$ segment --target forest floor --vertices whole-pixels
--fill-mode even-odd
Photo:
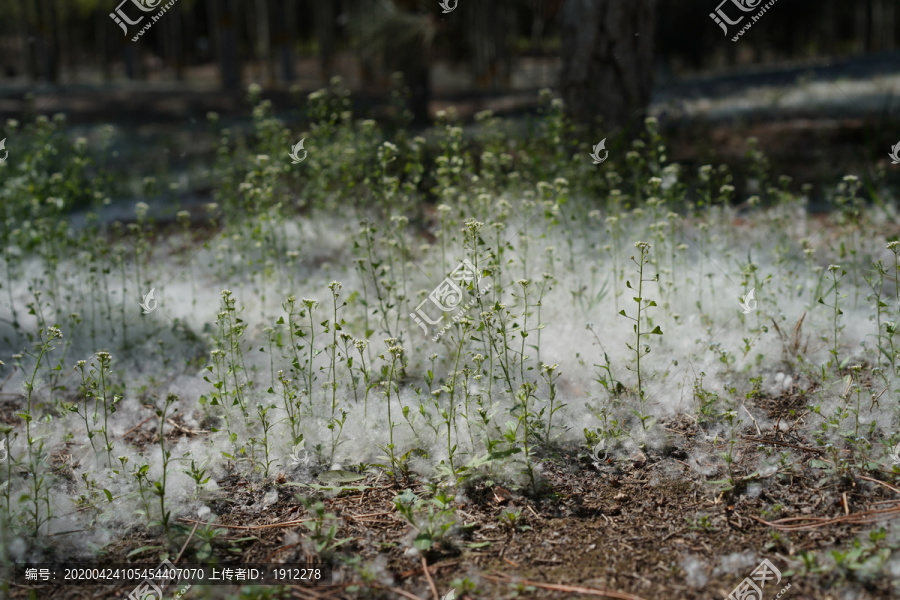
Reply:
[[[576,414],[587,397],[606,397],[579,352],[601,363],[601,354],[583,332],[585,317],[602,313],[603,339],[620,350],[614,361],[621,374],[632,368],[631,356],[624,349],[631,324],[622,324],[611,304],[628,298],[613,276],[613,293],[589,272],[589,264],[624,281],[624,264],[637,239],[653,239],[662,258],[655,264],[672,287],[658,290],[673,302],[659,308],[667,335],[656,366],[656,383],[670,384],[668,360],[679,357],[695,379],[694,364],[724,372],[717,384],[739,381],[740,393],[727,392],[708,405],[703,404],[703,373],[682,389],[686,407],[676,397],[653,425],[655,438],[644,437],[640,424],[626,432],[612,432],[615,426],[600,432],[609,439],[632,436],[640,446],[590,456],[581,435],[581,421],[573,417],[561,428],[573,433],[565,442],[541,444],[535,456],[540,486],[509,485],[509,473],[493,472],[493,464],[453,491],[458,495],[447,503],[458,518],[450,535],[441,537],[425,552],[411,548],[416,527],[398,509],[398,495],[410,492],[423,499],[449,489],[452,478],[423,476],[444,459],[442,439],[416,441],[431,452],[432,464],[393,481],[384,465],[367,465],[349,485],[329,485],[321,476],[338,470],[323,461],[313,469],[277,469],[263,477],[257,462],[248,471],[222,459],[226,430],[212,432],[220,423],[209,420],[209,398],[226,398],[203,373],[212,348],[226,348],[226,342],[211,322],[219,323],[218,290],[227,287],[246,292],[255,326],[242,341],[258,360],[244,376],[258,379],[252,392],[262,396],[271,370],[274,384],[274,367],[255,351],[265,343],[264,326],[285,327],[274,321],[283,298],[265,298],[266,289],[293,294],[296,290],[328,300],[327,283],[333,277],[344,277],[354,313],[346,327],[374,345],[382,342],[367,329],[375,306],[360,302],[359,286],[398,274],[382,269],[388,258],[370,259],[370,271],[354,270],[359,263],[349,249],[362,235],[333,215],[291,205],[289,217],[285,217],[287,192],[279,195],[271,191],[285,180],[289,171],[261,173],[271,157],[234,145],[222,144],[228,153],[213,179],[220,182],[232,177],[253,192],[222,192],[225,216],[238,216],[224,228],[212,224],[214,212],[200,214],[200,204],[213,200],[212,189],[187,189],[178,208],[193,208],[181,230],[172,217],[156,211],[175,194],[158,193],[149,201],[153,225],[134,217],[134,204],[124,197],[98,209],[102,216],[94,221],[75,214],[72,225],[99,226],[107,236],[73,236],[73,247],[59,246],[60,260],[86,258],[57,282],[60,306],[47,307],[47,314],[66,314],[71,296],[85,300],[81,316],[99,314],[91,325],[105,332],[108,324],[124,341],[116,375],[127,395],[111,429],[122,452],[131,453],[133,466],[139,456],[158,465],[157,441],[190,453],[191,457],[215,459],[215,487],[188,499],[190,480],[181,478],[184,489],[169,490],[177,499],[178,544],[192,560],[206,553],[218,557],[224,564],[269,563],[304,564],[328,553],[311,552],[310,523],[333,523],[332,538],[346,540],[336,552],[344,559],[335,563],[333,585],[245,590],[195,586],[186,598],[289,597],[312,600],[370,597],[440,600],[455,589],[456,598],[613,598],[633,600],[724,598],[756,569],[763,557],[781,569],[777,582],[766,582],[763,598],[774,598],[789,585],[780,598],[812,600],[864,600],[895,597],[900,566],[895,552],[899,542],[892,519],[900,515],[900,490],[889,482],[898,478],[883,455],[896,415],[896,389],[883,396],[873,366],[886,374],[888,353],[877,347],[893,340],[881,327],[891,313],[880,298],[867,305],[863,283],[877,257],[889,261],[882,271],[895,265],[884,245],[899,234],[888,201],[870,218],[827,226],[816,212],[816,200],[791,196],[749,215],[747,203],[731,208],[726,201],[695,218],[686,210],[661,229],[650,217],[657,210],[624,208],[612,202],[605,206],[592,197],[569,200],[566,178],[550,179],[529,187],[554,196],[555,207],[577,210],[572,219],[559,218],[569,230],[561,234],[554,211],[543,212],[543,228],[533,234],[530,251],[526,237],[517,238],[516,274],[527,271],[533,282],[541,279],[543,269],[556,270],[561,280],[554,302],[547,300],[544,318],[552,327],[544,331],[544,357],[564,356],[568,360],[566,378],[560,384]],[[874,105],[858,102],[833,85],[826,90],[809,78],[797,82],[784,84],[845,99],[859,112],[834,111],[834,104],[820,103],[816,114],[790,113],[763,89],[732,94],[720,103],[712,91],[702,100],[685,93],[671,105],[663,98],[654,107],[672,150],[667,160],[678,163],[691,178],[701,165],[737,160],[747,152],[746,138],[756,136],[778,173],[794,175],[797,186],[808,181],[833,183],[844,173],[874,174],[885,187],[899,176],[883,173],[891,132],[869,109]],[[109,165],[114,173],[123,163],[134,173],[157,173],[146,164],[168,167],[185,159],[165,176],[189,171],[191,159],[206,160],[215,154],[213,142],[222,132],[194,135],[208,128],[199,112],[213,109],[232,114],[223,124],[252,125],[242,99],[204,92],[176,95],[168,92],[130,91],[96,97],[96,90],[85,89],[46,103],[38,94],[35,105],[71,113],[74,133],[93,130],[95,122],[110,121],[139,134],[122,145],[123,153]],[[57,405],[43,407],[59,419],[60,428],[49,462],[59,492],[67,502],[81,500],[80,515],[113,511],[119,507],[93,490],[97,498],[84,500],[91,488],[89,474],[107,470],[101,452],[89,462],[79,422],[55,408],[79,401],[74,386],[67,391],[49,386]],[[472,209],[472,198],[478,198],[486,179],[480,163],[465,174],[472,193],[465,196],[447,231],[460,231],[466,216],[496,222],[518,232],[531,223],[525,193],[508,194],[518,210],[505,213],[495,197]],[[93,532],[87,547],[115,531],[102,545],[102,563],[123,564],[151,555],[139,553],[142,548],[160,548],[159,527],[118,523],[114,518],[107,532]],[[358,415],[359,407],[350,401],[359,388],[357,373],[349,361],[330,368],[341,373],[342,393],[353,416],[353,457],[369,461],[376,432],[382,438],[387,427]],[[20,583],[13,585],[10,597],[47,599],[126,598],[133,586],[64,586]],[[160,293],[161,313],[170,310],[182,320],[173,326],[161,317],[162,327],[147,317],[138,327],[129,321],[131,346],[125,343],[125,302],[135,320],[140,319],[135,299],[146,290],[145,280],[172,282],[175,270],[182,279],[171,284],[168,297]],[[410,228],[409,247],[433,243],[429,264],[414,250],[404,260],[443,276],[443,255],[438,259],[435,232],[444,230],[443,215],[429,205]],[[832,329],[830,307],[822,301],[824,266],[841,261],[853,270],[855,288],[840,288],[847,296],[854,292],[858,305],[847,300],[844,329],[839,329],[836,308]],[[321,163],[316,155],[292,175],[331,201],[336,180],[324,180],[338,171],[346,147],[328,155],[323,147]],[[10,378],[0,380],[0,422],[21,428],[23,372],[9,362]],[[757,322],[739,317],[734,296],[750,285],[751,250],[760,270],[756,280],[772,287],[766,307],[761,297]],[[183,396],[188,407],[169,421],[168,433],[159,441],[150,399],[174,390]],[[117,243],[130,244],[128,257],[145,252],[145,273],[128,282],[133,267],[121,253],[122,295],[117,297],[118,267],[109,269],[105,262]],[[420,339],[418,327],[402,321],[419,376],[427,370],[428,341]],[[101,346],[86,348],[93,331],[80,323],[65,331],[66,339],[78,338],[67,360],[97,351]],[[309,343],[309,389],[313,389],[313,362],[317,365],[320,385],[326,374],[324,351],[337,349],[318,337],[319,348]],[[753,349],[762,357],[753,365],[734,361],[742,350],[739,335],[768,340]],[[528,158],[550,148],[526,147],[531,140],[515,139],[517,165],[528,178]],[[15,484],[21,487],[30,481],[23,436],[18,440]],[[327,443],[324,423],[327,402],[314,414],[305,415],[308,438],[315,432]],[[820,430],[827,418],[812,412],[813,396],[828,408],[842,408],[826,437]],[[616,391],[610,404],[634,424],[635,398]],[[503,98],[473,100],[461,113],[466,115],[485,108],[516,105],[515,99]],[[585,181],[604,180],[574,159],[553,172],[584,176]],[[120,506],[131,508],[143,500],[145,490],[122,486]],[[40,271],[42,259],[50,273],[61,263],[48,253],[23,268],[25,276]],[[279,362],[301,382],[305,372],[279,344]],[[394,260],[394,236],[379,232],[380,240],[370,248]],[[392,289],[413,289],[426,283],[412,267]],[[85,292],[82,274],[111,274],[104,291],[98,285]],[[723,347],[703,340],[716,327],[733,324]],[[321,499],[325,516],[312,520],[300,497]],[[215,523],[200,529],[194,519],[198,502],[215,515]],[[248,425],[233,434],[242,444],[261,427],[254,417],[246,415]],[[30,300],[30,281],[23,275],[14,292],[23,305]],[[827,354],[833,330],[836,362],[839,331],[844,331],[840,367]],[[404,385],[404,407],[416,405],[411,390],[423,381],[410,377]],[[519,354],[523,375],[540,361],[526,355],[524,336]],[[448,364],[435,381],[455,386],[458,372]],[[384,223],[409,208],[399,203],[384,206]],[[48,536],[54,547],[58,535],[76,545],[78,531],[54,531]],[[144,237],[104,229],[117,219]],[[3,115],[21,109],[18,99],[0,99]],[[284,461],[291,444],[286,430],[279,440],[279,459]],[[193,271],[184,271],[184,255],[197,259],[197,295]],[[887,289],[884,300],[894,303],[890,277],[871,289]],[[478,365],[480,346],[473,342],[466,366]],[[618,263],[603,243],[620,238]],[[365,135],[354,130],[355,139],[341,141],[356,152]],[[157,334],[160,348],[174,348],[175,359],[154,354]],[[737,414],[744,426],[729,429],[740,434],[729,441],[725,433]],[[767,112],[746,109],[746,105],[767,106],[782,118],[767,119]],[[282,250],[289,247],[303,253],[302,268]],[[513,246],[498,245],[500,257],[513,263]],[[635,175],[637,195],[649,179],[649,171]],[[296,487],[315,480],[327,484],[316,492]],[[508,294],[504,297],[514,308],[516,289],[507,276]],[[851,358],[865,369],[863,378],[851,376]],[[874,81],[861,93],[882,94],[882,82]],[[860,423],[871,424],[871,443],[860,436]],[[820,243],[815,260],[798,249]],[[718,191],[732,181],[713,171]],[[153,333],[137,343],[133,339],[140,326]],[[519,408],[512,396],[503,415],[514,415]],[[249,438],[249,452],[260,452],[259,436]],[[747,393],[754,373],[766,381]],[[418,406],[429,406],[432,393],[430,384]],[[535,305],[526,300],[520,316],[531,315]],[[598,206],[620,221],[600,220]],[[382,353],[382,377],[393,363]],[[617,169],[628,174],[626,162],[616,155]],[[29,206],[28,185],[23,184],[22,205]],[[36,332],[38,315],[32,309],[29,325]],[[675,208],[689,193],[678,197],[665,199]],[[774,385],[791,379],[784,372],[797,376],[797,380],[780,388]],[[576,310],[576,298],[590,304],[583,312]],[[730,103],[734,110],[723,118],[722,103]],[[871,333],[873,309],[878,311],[877,329]],[[310,331],[322,335],[309,312]],[[155,255],[137,242],[154,242]],[[527,408],[518,419],[526,425],[531,417]],[[521,443],[518,424],[510,446]],[[122,307],[122,329],[117,331],[119,301]],[[372,184],[361,167],[357,180]],[[874,338],[877,350],[858,342]],[[482,450],[470,436],[473,456]],[[702,308],[697,290],[709,294]],[[398,298],[396,306],[410,305],[410,298]],[[465,250],[465,237],[451,239]],[[142,153],[148,162],[128,162]],[[773,272],[771,285],[762,273],[767,269]],[[772,343],[776,330],[784,348]],[[143,514],[151,522],[155,504]],[[499,368],[488,376],[501,382]],[[577,245],[568,247],[566,256],[565,242],[574,238]],[[692,181],[691,194],[704,187]],[[616,221],[631,229],[615,231]],[[184,123],[184,114],[194,114],[190,123]],[[35,227],[52,220],[34,219]],[[87,473],[85,490],[78,479]],[[862,157],[858,148],[865,147],[870,154]],[[256,213],[249,208],[269,203]],[[452,349],[449,336],[440,342]],[[539,263],[535,256],[546,256],[547,263]],[[853,430],[853,397],[857,402]],[[530,437],[526,426],[524,437],[526,448]],[[439,135],[455,135],[449,127]],[[295,286],[300,272],[307,278]],[[13,324],[4,312],[4,326]],[[231,343],[227,351],[242,350]],[[287,101],[286,92],[274,99]],[[20,255],[10,251],[11,262]],[[857,396],[849,394],[854,382]],[[729,455],[728,467],[720,457]],[[315,176],[324,179],[319,189]],[[19,522],[28,521],[20,512]]]

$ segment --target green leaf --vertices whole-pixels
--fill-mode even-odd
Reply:
[[[332,470],[321,473],[317,476],[318,480],[324,483],[349,483],[359,481],[364,479],[368,476],[342,470]]]
[[[424,532],[420,532],[413,540],[413,547],[421,551],[430,549],[433,543],[432,537],[428,534]]]
[[[127,557],[131,557],[144,552],[151,550],[158,550],[164,548],[161,546],[143,546],[132,551],[127,554]]]
[[[109,490],[105,489],[103,489],[103,491],[106,496],[109,503],[112,503],[113,499],[113,495],[112,494]]]
[[[657,325],[653,331],[649,332],[649,334],[663,335],[663,332],[660,327],[660,326]]]

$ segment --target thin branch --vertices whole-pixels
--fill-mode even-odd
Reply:
[[[422,566],[425,576],[428,582],[434,596],[434,600],[441,600],[439,595],[435,584],[429,572],[427,562],[424,554],[421,558]]]

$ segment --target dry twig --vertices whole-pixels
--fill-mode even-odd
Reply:
[[[434,596],[434,600],[441,600],[439,595],[435,584],[429,572],[428,565],[425,557],[423,555],[421,558],[422,566],[425,576],[428,582]]]

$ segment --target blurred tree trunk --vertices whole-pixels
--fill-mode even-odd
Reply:
[[[823,38],[822,49],[828,57],[835,56],[836,51],[837,31],[835,17],[835,2],[825,2],[823,6],[822,20],[820,24],[821,28],[819,33]]]
[[[607,127],[620,128],[644,117],[650,97],[652,83],[655,0],[565,0],[561,14],[562,64],[561,89],[569,114],[575,121],[587,124],[602,115]]]
[[[297,9],[295,0],[271,0],[271,9],[274,21],[273,36],[273,43],[280,65],[280,74],[283,82],[290,82],[295,79],[294,68],[294,53],[297,36],[296,31]]]
[[[265,77],[266,85],[270,87],[274,84],[275,77],[274,68],[272,60],[272,45],[270,21],[270,16],[268,0],[256,0],[254,15],[255,24],[256,54],[258,68],[262,71],[259,76],[260,81]]]
[[[385,64],[390,72],[401,72],[410,91],[409,106],[416,124],[425,124],[430,121],[429,106],[431,95],[429,52],[434,33],[434,23],[431,14],[419,12],[421,0],[395,0],[395,5],[399,10],[395,13],[393,22],[389,21],[387,27],[382,34],[385,39]]]
[[[112,78],[112,58],[110,50],[110,36],[113,29],[108,26],[111,21],[106,10],[99,9],[94,11],[96,23],[95,25],[97,50],[97,56],[99,57],[101,70],[104,82],[109,82]]]
[[[870,52],[872,44],[870,15],[871,7],[871,0],[857,0],[855,4],[856,38],[860,52]]]
[[[885,12],[884,25],[885,29],[884,33],[887,45],[884,49],[891,50],[896,47],[897,23],[897,6],[895,3],[885,0],[884,8]]]
[[[213,22],[213,29],[215,33],[216,55],[219,62],[223,89],[227,91],[239,90],[241,84],[241,68],[238,47],[238,34],[237,23],[239,19],[236,0],[209,0],[210,16]]]
[[[125,40],[123,50],[123,59],[127,78],[131,80],[142,80],[144,77],[144,69],[141,60],[141,54],[137,44],[129,42],[131,40]]]
[[[183,81],[185,64],[184,55],[184,28],[183,23],[184,15],[184,11],[176,10],[170,10],[166,17],[168,32],[164,41],[165,53],[170,64],[170,66],[173,70],[177,81]]]
[[[377,70],[376,52],[371,51],[365,42],[363,34],[363,40],[355,47],[356,57],[360,66],[360,73],[363,85],[371,85],[375,83]],[[376,19],[376,12],[372,4],[368,2],[358,0],[351,4],[349,10],[351,23],[356,25],[363,24],[368,28]]]
[[[38,11],[37,42],[37,51],[41,61],[42,75],[46,81],[55,84],[59,82],[59,44],[57,18],[55,0],[37,0],[36,5]]]
[[[876,0],[873,9],[873,21],[875,29],[875,49],[881,51],[893,49],[893,44],[895,32],[895,10],[896,0]]]
[[[506,2],[496,0],[492,2],[471,3],[463,14],[466,21],[465,29],[468,41],[476,86],[483,88],[496,88],[508,85],[511,71],[511,57],[507,39],[509,32],[514,29],[511,23],[509,7]]]
[[[531,50],[536,54],[543,55],[543,33],[544,29],[543,8],[543,0],[532,0],[532,14],[531,37]]]
[[[334,33],[335,21],[334,4],[330,1],[317,1],[314,5],[314,12],[315,32],[318,48],[318,53],[320,64],[320,75],[327,82],[333,74],[333,63],[335,47],[335,37]]]
[[[424,0],[394,0],[372,5],[372,11],[354,11],[354,18],[361,42],[358,51],[361,57],[380,60],[380,74],[387,75],[400,72],[410,92],[409,107],[417,124],[427,124],[430,118],[428,109],[431,97],[431,88],[429,54],[436,29],[435,20]],[[367,62],[363,61],[364,70]]]
[[[37,77],[37,61],[35,53],[35,49],[33,31],[29,8],[30,4],[27,0],[20,0],[17,13],[19,18],[19,28],[23,55],[24,69],[29,83],[33,83]]]

